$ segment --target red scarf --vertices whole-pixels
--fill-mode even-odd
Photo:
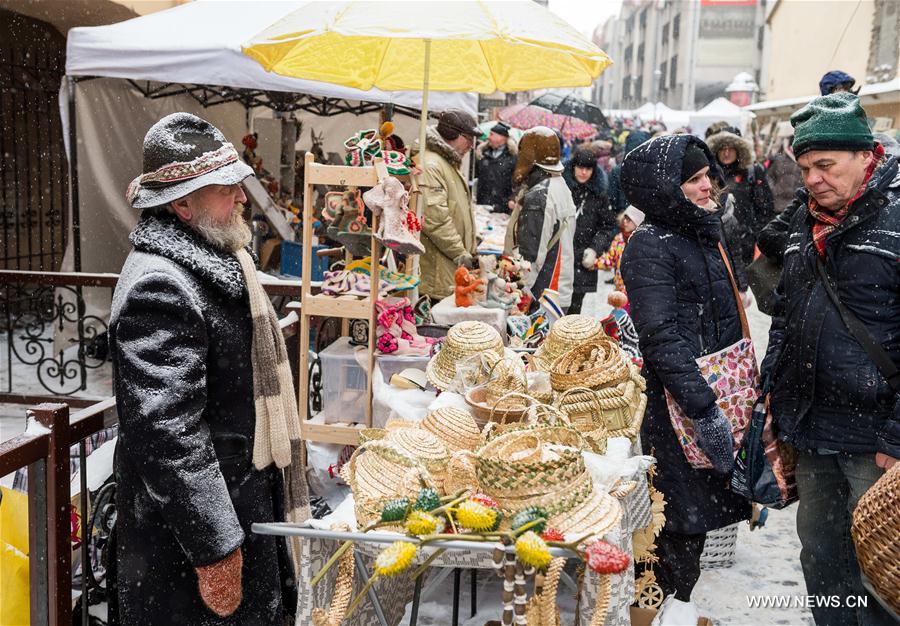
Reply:
[[[820,256],[824,257],[827,237],[839,227],[846,218],[854,201],[862,195],[877,166],[882,162],[885,152],[880,143],[875,142],[872,160],[867,168],[865,177],[857,192],[844,207],[834,211],[819,207],[815,199],[811,197],[808,202],[808,211],[815,220],[812,229],[813,242]]]

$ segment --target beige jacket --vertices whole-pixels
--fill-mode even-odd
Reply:
[[[425,248],[425,254],[420,256],[421,282],[419,286],[420,293],[438,300],[454,293],[454,274],[457,267],[455,259],[466,253],[475,256],[476,244],[474,214],[468,185],[459,168],[462,159],[444,140],[432,126],[426,130],[426,147],[423,170],[419,184],[426,197],[421,240]]]

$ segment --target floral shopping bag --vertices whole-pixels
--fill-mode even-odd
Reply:
[[[720,351],[696,359],[700,372],[718,398],[717,403],[731,423],[734,440],[734,452],[736,456],[751,420],[754,404],[761,394],[760,377],[754,348],[751,340],[746,315],[727,257],[720,243],[719,250],[729,275],[736,301],[742,328],[743,339]],[[712,469],[712,464],[696,442],[693,421],[685,415],[667,389],[666,400],[671,422],[689,464],[693,467],[701,469]]]

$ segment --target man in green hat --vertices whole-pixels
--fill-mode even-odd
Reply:
[[[900,270],[900,179],[896,157],[887,158],[881,145],[874,141],[858,97],[847,92],[818,97],[790,118],[794,129],[793,148],[805,186],[791,212],[783,275],[777,291],[769,348],[763,364],[764,387],[770,391],[770,406],[782,439],[797,448],[796,478],[799,495],[797,527],[802,549],[800,558],[809,595],[839,600],[813,604],[812,612],[817,625],[887,625],[895,622],[863,586],[850,532],[851,516],[859,498],[900,456]]]

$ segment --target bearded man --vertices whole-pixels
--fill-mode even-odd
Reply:
[[[299,435],[299,422],[285,349],[271,305],[261,288],[247,247],[252,235],[242,216],[245,197],[240,182],[254,173],[216,127],[194,115],[179,112],[163,118],[148,131],[143,144],[143,173],[128,186],[127,201],[143,213],[130,238],[134,248],[124,264],[113,298],[109,335],[120,429],[115,466],[117,484],[116,561],[120,623],[127,624],[281,624],[287,611],[293,611],[289,558],[284,540],[250,533],[251,523],[284,519],[283,481],[279,467],[289,466]]]

